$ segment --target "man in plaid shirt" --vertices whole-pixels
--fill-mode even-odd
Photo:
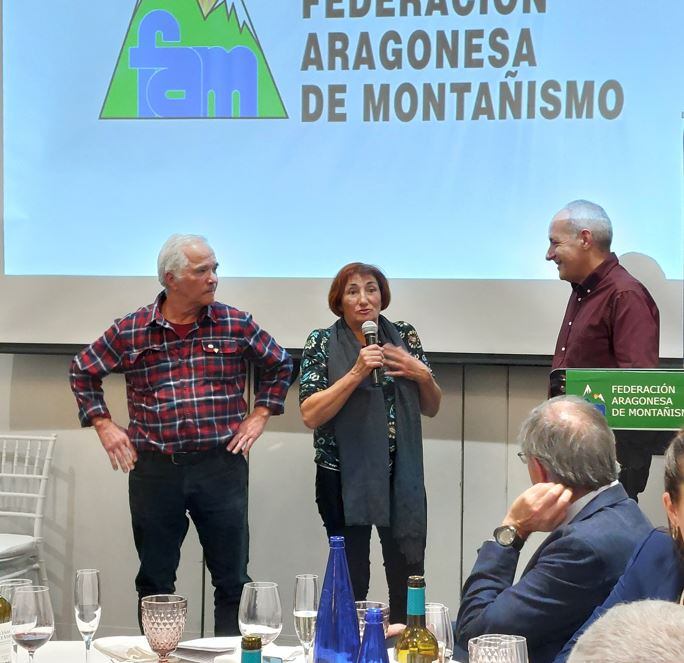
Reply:
[[[81,425],[94,427],[113,467],[129,473],[129,498],[134,538],[141,564],[135,584],[139,596],[174,592],[181,545],[188,530],[188,512],[195,523],[215,589],[215,635],[238,635],[237,612],[243,583],[248,582],[247,467],[245,456],[263,430],[270,415],[282,413],[286,394],[292,377],[292,359],[248,314],[214,300],[218,266],[214,253],[204,238],[192,235],[172,235],[162,248],[158,260],[158,274],[164,290],[153,303],[116,321],[103,335],[74,358],[70,371],[71,386],[78,403]],[[102,378],[111,373],[125,374],[130,421],[127,430],[112,421],[103,396]],[[243,395],[249,361],[261,368],[254,408],[249,415]]]

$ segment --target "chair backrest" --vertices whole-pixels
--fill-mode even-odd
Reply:
[[[56,435],[44,436],[0,435],[0,516],[9,516],[15,518],[33,519],[33,536],[38,540],[42,540],[42,523],[47,485]]]

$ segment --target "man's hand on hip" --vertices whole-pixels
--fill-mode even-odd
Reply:
[[[94,417],[91,422],[97,433],[101,443],[108,455],[113,469],[116,470],[120,468],[125,473],[133,469],[137,460],[137,453],[128,436],[125,429],[115,423],[111,419],[104,417]]]
[[[246,456],[254,443],[262,433],[271,414],[268,408],[261,406],[257,406],[241,423],[237,431],[227,446],[227,450],[234,454],[241,453]]]
[[[514,526],[521,538],[525,539],[533,532],[550,532],[563,521],[572,498],[572,490],[560,484],[550,483],[537,483],[522,493],[512,504],[502,524]]]

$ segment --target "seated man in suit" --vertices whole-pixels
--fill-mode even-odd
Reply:
[[[565,643],[592,612],[608,595],[623,571],[636,545],[651,530],[651,525],[618,482],[614,436],[601,413],[591,405],[576,397],[556,397],[534,408],[523,424],[520,435],[521,459],[527,463],[532,485],[514,501],[500,526],[494,530],[494,539],[483,543],[472,572],[464,586],[455,631],[457,643],[466,650],[469,638],[488,633],[506,633],[522,635],[527,638],[530,663],[546,663],[553,660]],[[531,532],[551,532],[535,552],[518,582],[514,582],[520,551]]]

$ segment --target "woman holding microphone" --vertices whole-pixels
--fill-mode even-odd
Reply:
[[[328,297],[329,308],[339,319],[330,327],[312,331],[306,342],[301,362],[300,407],[304,423],[314,431],[317,506],[328,536],[344,535],[352,584],[356,600],[366,600],[370,577],[370,538],[372,526],[376,526],[380,537],[390,600],[390,622],[404,621],[406,614],[406,583],[409,575],[423,575],[426,537],[426,503],[423,474],[421,414],[432,417],[439,411],[441,391],[434,379],[416,330],[407,322],[391,322],[379,313],[390,304],[390,289],[386,278],[377,267],[357,262],[344,266],[333,280]],[[369,321],[377,325],[377,343],[367,344],[361,327]]]

